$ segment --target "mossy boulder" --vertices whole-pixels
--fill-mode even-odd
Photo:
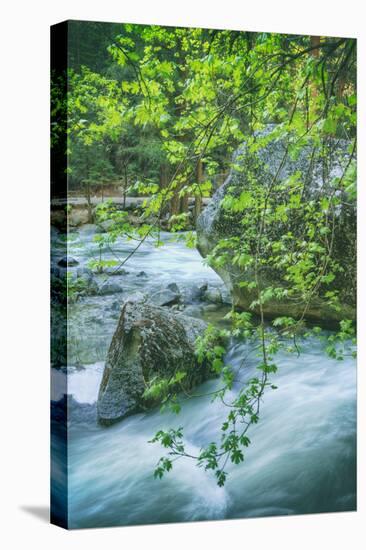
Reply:
[[[297,173],[302,174],[303,190],[302,201],[306,202],[319,199],[325,193],[332,194],[331,184],[333,178],[341,178],[349,159],[349,143],[345,141],[330,142],[327,150],[321,155],[314,155],[314,143],[306,143],[295,157],[287,154],[288,142],[284,137],[272,140],[263,140],[264,144],[254,151],[245,143],[234,155],[233,169],[225,182],[216,192],[197,220],[197,248],[203,257],[210,255],[220,240],[238,236],[245,240],[245,232],[240,222],[240,214],[234,214],[223,207],[223,200],[229,195],[234,197],[249,189],[252,181],[268,189],[275,177],[280,182]],[[306,318],[316,322],[333,324],[344,318],[356,319],[356,211],[355,206],[344,192],[334,218],[332,256],[341,268],[329,289],[338,289],[341,308],[337,311],[324,300],[321,292],[314,294],[306,310]],[[238,309],[247,310],[257,297],[257,291],[239,285],[240,281],[250,282],[254,280],[254,270],[241,268],[230,260],[224,265],[214,268],[223,280],[231,294],[233,303]],[[302,315],[304,304],[301,299],[270,299],[264,303],[264,312],[267,317],[286,316],[298,317]],[[270,239],[276,240],[290,231],[296,232],[297,236],[305,235],[305,212],[300,209],[295,214],[289,215],[287,220],[270,227],[266,236]],[[259,284],[261,288],[286,286],[283,272],[264,266],[259,270]],[[274,130],[273,125],[257,137],[262,138]],[[258,306],[253,309],[258,314]],[[283,197],[278,197],[279,204]]]
[[[189,389],[213,375],[207,365],[198,363],[195,351],[195,340],[204,332],[206,325],[203,321],[176,313],[168,308],[155,305],[143,299],[132,299],[125,302],[122,308],[117,328],[111,342],[99,391],[97,406],[98,419],[101,424],[108,425],[120,420],[127,416],[150,408],[158,404],[159,400],[144,397],[146,389],[153,380],[172,380],[178,371],[186,374],[175,390]]]

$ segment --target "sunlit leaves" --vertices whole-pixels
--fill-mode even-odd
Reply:
[[[230,311],[225,321],[231,328],[217,329],[211,325],[196,344],[197,360],[219,378],[222,386],[213,398],[222,400],[229,410],[217,441],[205,445],[194,458],[198,465],[212,472],[221,487],[226,481],[225,463],[240,464],[250,443],[246,430],[260,420],[260,405],[264,392],[277,387],[269,379],[278,369],[273,357],[281,350],[299,353],[297,340],[309,307],[314,299],[334,312],[341,309],[339,281],[344,269],[334,255],[334,238],[342,207],[354,208],[356,193],[355,131],[357,102],[354,73],[354,40],[323,38],[317,56],[311,51],[309,37],[257,33],[249,34],[154,26],[123,25],[120,34],[112,39],[109,50],[113,64],[107,77],[82,67],[79,74],[70,71],[67,104],[55,93],[52,112],[69,109],[69,176],[77,175],[87,188],[93,180],[106,181],[114,176],[108,156],[117,146],[124,165],[132,154],[142,159],[138,167],[148,166],[147,174],[135,173],[127,188],[145,197],[136,228],[108,203],[96,211],[97,223],[108,222],[108,229],[94,241],[100,256],[93,259],[95,269],[102,271],[107,264],[103,252],[121,237],[140,240],[155,232],[157,247],[162,244],[159,232],[163,218],[173,233],[180,234],[193,219],[188,207],[190,197],[211,197],[219,172],[226,175],[231,167],[241,185],[228,187],[221,204],[231,231],[218,239],[206,260],[208,265],[233,274],[234,287],[246,296],[250,312]],[[179,390],[186,381],[186,375],[178,370],[171,378],[158,377],[147,383],[144,398],[164,405],[177,414],[181,408]],[[256,376],[243,381],[227,360],[225,344],[228,338],[257,346]],[[182,429],[158,432],[153,441],[162,444],[169,454],[158,462],[154,477],[161,478],[172,469],[173,459],[189,455],[184,446]],[[353,354],[353,327],[345,321],[336,335],[327,341],[326,350],[331,357],[341,360],[344,346],[347,353]],[[279,315],[267,325],[267,311],[276,306],[282,312],[285,304],[292,304],[298,316]],[[188,246],[194,247],[197,241],[193,231],[185,235]],[[277,142],[283,143],[283,159],[276,157]],[[168,178],[161,182],[160,167],[167,168]],[[263,152],[272,148],[275,154],[263,159]],[[337,148],[336,143],[350,143],[349,147]],[[334,174],[328,164],[340,165]],[[174,210],[172,203],[185,205]],[[130,147],[131,136],[138,142]]]

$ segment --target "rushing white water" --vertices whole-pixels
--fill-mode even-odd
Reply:
[[[73,395],[68,442],[69,478],[68,490],[70,528],[89,527],[261,516],[351,510],[355,509],[356,375],[355,360],[348,358],[341,362],[328,358],[317,340],[303,342],[301,356],[281,354],[276,360],[280,370],[271,378],[279,389],[266,391],[261,408],[260,422],[249,433],[252,443],[247,450],[244,463],[226,468],[229,473],[228,480],[223,489],[218,487],[213,475],[199,468],[189,459],[181,459],[174,463],[173,470],[160,481],[153,478],[154,466],[164,451],[159,445],[148,442],[159,429],[183,426],[188,450],[196,455],[202,445],[219,438],[219,429],[228,410],[220,401],[211,402],[210,396],[186,400],[179,415],[154,410],[146,414],[138,414],[108,428],[99,427],[95,422],[95,403],[104,364],[91,349],[98,341],[90,338],[90,316],[96,319],[95,332],[101,331],[107,347],[117,321],[117,315],[109,315],[112,297],[95,297],[85,299],[76,304],[70,318],[71,332],[78,323],[87,330],[80,335],[80,354],[95,357],[92,364],[83,364],[84,368],[70,367],[68,374],[68,393]],[[131,273],[123,278],[123,286],[130,291],[142,286],[135,273],[143,269],[150,276],[142,283],[147,292],[172,281],[184,286],[205,279],[215,286],[221,284],[216,274],[204,267],[197,252],[177,243],[169,243],[159,251],[147,244],[126,268]],[[70,254],[85,262],[90,253],[90,236],[80,233]],[[226,359],[232,366],[237,366],[248,349],[242,344],[232,346]],[[255,371],[255,355],[247,360],[242,377],[249,378]],[[220,380],[213,380],[202,385],[198,392],[207,393],[220,386]],[[120,252],[126,252],[126,245],[122,244]],[[55,392],[53,399],[62,397]],[[205,315],[199,308],[196,314]],[[56,376],[66,376],[61,371]]]

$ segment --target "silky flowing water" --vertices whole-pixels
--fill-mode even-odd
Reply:
[[[197,251],[188,248],[181,242],[171,242],[169,234],[164,234],[164,247],[156,248],[150,243],[144,244],[124,267],[129,273],[109,278],[122,286],[124,292],[107,296],[84,297],[69,307],[69,340],[68,393],[70,397],[68,445],[68,471],[69,527],[75,528],[250,517],[354,510],[356,506],[356,365],[352,358],[346,357],[344,361],[331,360],[324,352],[324,344],[315,339],[302,342],[300,356],[284,353],[277,356],[278,372],[270,378],[278,386],[278,390],[268,390],[263,399],[259,424],[251,428],[249,435],[252,442],[245,454],[245,462],[237,466],[227,466],[228,479],[223,489],[217,486],[214,476],[200,468],[191,459],[181,459],[175,462],[172,471],[161,480],[153,479],[154,467],[165,449],[148,442],[159,429],[183,426],[188,450],[197,455],[201,446],[219,438],[219,429],[229,410],[219,401],[211,402],[211,397],[199,397],[183,401],[180,415],[157,410],[132,416],[108,428],[97,426],[95,419],[95,405],[106,353],[117,322],[121,305],[126,297],[137,290],[150,294],[174,281],[182,290],[206,281],[211,285],[222,288],[222,282],[212,270],[204,265]],[[93,237],[93,228],[86,227],[73,235],[68,253],[84,265],[98,253]],[[227,309],[225,305],[218,307],[196,304],[188,308],[187,313],[218,323]],[[250,350],[245,344],[232,343],[225,360],[236,368]],[[255,373],[256,357],[251,353],[241,371],[241,380],[249,379]],[[134,242],[121,242],[105,257],[124,257],[134,246]],[[65,370],[53,370],[53,401],[62,397],[57,390],[59,380],[66,375]],[[221,385],[216,378],[195,389],[197,393],[210,393]],[[103,283],[105,276],[100,275],[99,284]],[[57,239],[55,245],[57,262]]]

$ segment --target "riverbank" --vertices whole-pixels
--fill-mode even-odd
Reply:
[[[130,222],[137,225],[140,223],[138,218],[142,213],[143,204],[149,201],[150,197],[123,197],[118,195],[108,196],[91,196],[89,203],[86,197],[76,195],[65,198],[54,198],[51,202],[51,225],[61,230],[66,231],[67,226],[72,228],[81,227],[86,224],[91,223],[95,207],[108,200],[119,210],[124,210],[128,212]],[[189,213],[194,209],[194,198],[190,198],[188,202]],[[210,199],[204,197],[202,200],[202,206],[206,206]]]

